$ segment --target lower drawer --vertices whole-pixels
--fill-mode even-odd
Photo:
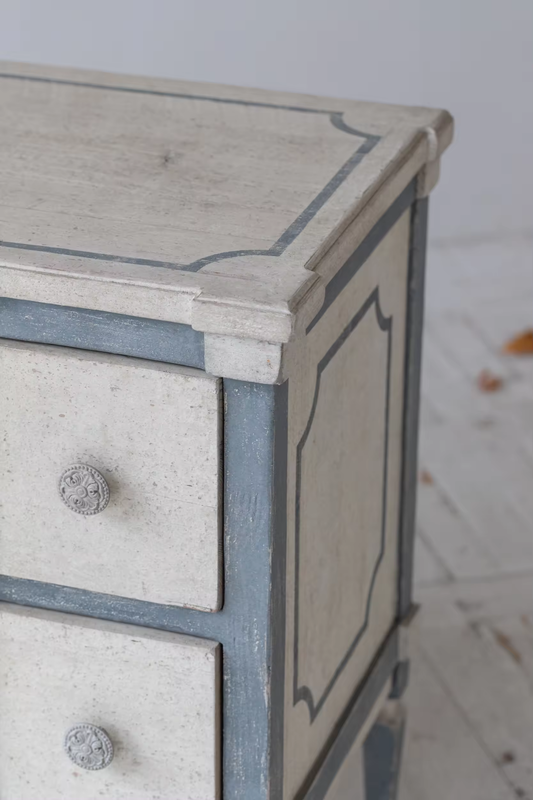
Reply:
[[[212,642],[153,630],[2,604],[0,608],[0,783],[2,800],[43,800],[112,798],[118,800],[219,800],[220,747],[219,712],[219,646]]]

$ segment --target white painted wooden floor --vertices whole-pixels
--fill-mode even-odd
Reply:
[[[419,486],[416,597],[423,607],[414,625],[411,683],[406,698],[409,715],[407,742],[403,765],[400,800],[533,800],[533,356],[513,357],[500,354],[505,340],[533,324],[533,241],[519,239],[440,247],[429,252],[421,434],[420,468],[428,473]],[[484,368],[504,379],[501,390],[484,394],[475,381]]]

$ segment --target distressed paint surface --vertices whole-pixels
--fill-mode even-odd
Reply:
[[[197,331],[270,343],[288,342],[313,293],[320,288],[319,275],[331,278],[395,199],[428,162],[435,163],[452,139],[453,123],[447,112],[162,80],[135,78],[28,65],[2,64],[0,70],[4,151],[0,156],[0,171],[5,197],[0,255],[0,296],[91,309],[191,325]],[[226,377],[255,380],[256,369]]]
[[[3,239],[29,251],[34,248],[100,260],[194,271],[229,254],[274,255],[293,241],[380,137],[353,129],[329,111],[267,104],[226,103],[223,98],[203,99],[193,95],[120,90],[120,77],[114,87],[76,82],[49,82],[10,77],[0,74],[0,89],[6,124],[5,133],[11,141],[9,161],[0,162],[13,210],[4,221]],[[39,169],[26,172],[24,182],[16,180],[31,151],[36,124],[41,134]],[[39,194],[43,199],[38,209],[28,208],[28,199]],[[31,243],[25,231],[33,229]],[[119,142],[121,158],[115,151]]]
[[[183,604],[215,610],[221,604],[220,501],[220,381],[201,372],[170,365],[69,349],[2,341],[0,345],[0,372],[3,386],[0,400],[2,508],[1,512],[0,571],[5,574],[167,604]],[[62,503],[57,485],[64,469],[79,462],[99,469],[110,487],[110,501],[105,511],[91,518],[75,514]]]
[[[208,615],[191,610],[161,606],[29,582],[3,578],[1,588],[2,596],[20,602],[54,606],[87,614],[208,636],[224,643],[224,670],[226,690],[224,700],[225,717],[228,721],[225,754],[225,773],[231,777],[225,784],[229,797],[248,798],[258,789],[258,797],[269,796],[266,792],[281,792],[279,781],[283,764],[281,731],[283,695],[279,679],[272,687],[272,712],[260,701],[259,708],[263,709],[258,715],[250,716],[250,688],[256,681],[258,698],[263,697],[267,684],[262,670],[257,670],[265,651],[257,647],[257,627],[253,627],[253,643],[246,622],[251,595],[245,582],[238,589],[234,577],[239,568],[239,557],[246,559],[244,550],[247,540],[242,523],[243,502],[247,505],[248,500],[229,502],[230,497],[239,498],[234,488],[242,482],[242,471],[249,474],[250,466],[244,457],[245,452],[253,463],[260,452],[260,447],[250,449],[250,442],[256,439],[252,432],[255,426],[264,432],[263,448],[269,449],[269,437],[279,436],[278,452],[283,449],[284,435],[274,418],[286,412],[276,412],[276,389],[226,381],[226,430],[233,430],[231,447],[226,441],[226,465],[233,464],[227,471],[226,500],[228,507],[234,511],[225,521],[230,531],[233,517],[242,533],[231,542],[226,538],[226,588],[235,587],[228,597],[236,598],[235,604],[230,600],[222,612],[216,615]],[[276,538],[280,551],[272,563],[279,590],[271,609],[272,640],[267,646],[267,661],[280,673],[280,658],[284,664],[284,649],[276,632],[281,632],[283,627],[284,544]],[[258,757],[262,748],[251,750],[246,746],[250,740],[268,742],[268,713],[272,713],[271,745],[266,746],[267,757]],[[271,450],[271,462],[263,461],[257,475],[264,469],[263,488],[272,499],[272,488],[268,474],[274,457]],[[266,557],[267,551],[257,542],[249,542],[252,548],[258,547],[248,564],[256,563]],[[277,515],[276,531],[283,525],[283,500],[278,506],[278,511],[270,510]],[[275,472],[278,479],[275,498],[283,496],[281,472]],[[270,641],[266,632],[264,641]],[[258,774],[264,776],[257,782]],[[270,758],[270,780],[268,763]]]
[[[136,357],[204,369],[204,335],[185,325],[79,308],[72,308],[43,303],[29,302],[0,297],[0,337],[10,339],[73,347]]]
[[[216,643],[128,626],[39,610],[28,610],[2,604],[0,608],[0,691],[2,714],[0,729],[0,780],[3,800],[38,800],[65,797],[90,800],[103,795],[122,800],[178,797],[182,800],[220,800],[220,743],[219,648]],[[106,729],[115,749],[114,761],[102,771],[89,772],[74,765],[63,751],[63,737],[73,725],[88,722]]]
[[[225,745],[224,750],[224,798],[243,800],[289,797],[283,790],[283,761],[288,782],[298,785],[299,761],[309,746],[303,735],[294,750],[283,748],[283,738],[289,724],[283,718],[293,694],[281,679],[285,668],[291,681],[291,605],[285,606],[285,504],[287,384],[280,388],[239,382],[246,379],[272,384],[289,373],[291,388],[298,373],[310,367],[293,344],[286,350],[286,362],[278,364],[282,350],[278,345],[302,319],[279,303],[274,291],[294,292],[302,278],[294,272],[289,282],[283,274],[288,265],[297,265],[312,238],[313,225],[287,251],[279,269],[273,259],[255,257],[258,269],[240,256],[201,266],[203,271],[191,284],[192,276],[165,277],[155,266],[103,261],[96,271],[93,264],[57,254],[61,267],[49,281],[46,252],[33,252],[35,271],[7,269],[0,275],[4,288],[18,296],[41,298],[50,302],[75,296],[74,306],[89,298],[92,306],[122,312],[132,326],[132,339],[125,338],[103,313],[81,310],[79,318],[72,312],[67,334],[56,326],[53,336],[67,336],[59,345],[88,332],[94,347],[134,347],[132,354],[152,358],[151,352],[173,362],[175,356],[174,332],[183,326],[158,327],[157,319],[194,320],[196,326],[211,332],[208,368],[240,380],[225,382],[225,570],[226,602],[223,610],[215,614],[10,578],[0,579],[0,596],[22,603],[58,607],[69,611],[206,636],[223,643]],[[351,222],[320,261],[318,248],[308,263],[326,280],[345,262],[341,255],[361,241],[378,207],[384,210],[413,175],[419,158],[415,147],[410,161],[391,175],[387,187],[367,203],[360,219]],[[355,307],[350,288],[339,273],[340,283],[330,282],[323,310],[311,327],[317,326],[337,296],[346,315]],[[373,277],[387,262],[378,246],[386,225],[376,226],[380,232],[369,253],[360,252],[352,274],[359,271],[369,255]],[[198,334],[191,328],[183,328],[179,345],[186,358],[199,359]],[[24,339],[24,330],[37,332],[41,321],[32,318],[18,328],[20,320],[6,302],[0,309],[9,310],[6,324]],[[107,280],[111,270],[120,283],[110,282],[104,297],[96,281]],[[367,707],[357,712],[357,724],[351,732],[364,730]],[[377,180],[371,159],[367,171],[361,173],[361,182]],[[323,730],[340,719],[333,709],[316,741],[324,741]],[[256,283],[263,264],[270,287],[265,294],[265,282]],[[289,577],[291,573],[291,507],[289,503]],[[408,206],[414,188],[411,184],[401,197]],[[152,321],[127,317],[127,312],[146,316],[149,309]],[[286,661],[284,627],[287,610],[289,625]],[[11,268],[21,260],[7,248]],[[228,282],[220,293],[222,275],[240,280]],[[326,753],[323,747],[313,766],[314,772]],[[390,141],[389,158],[400,138]],[[203,297],[195,293],[200,285],[207,289]],[[365,684],[368,699],[373,675]],[[164,293],[159,289],[172,284],[172,291]],[[401,412],[401,403],[395,402],[395,415]],[[397,654],[387,667],[389,673],[397,659]],[[385,290],[393,296],[398,286]],[[229,363],[230,373],[220,372]],[[313,320],[307,310],[302,318]],[[395,227],[398,217],[388,221]],[[198,303],[196,316],[190,311]],[[403,559],[411,558],[407,548]]]
[[[224,499],[225,509],[224,572],[225,604],[217,614],[94,593],[51,584],[0,576],[0,599],[7,602],[54,609],[129,624],[200,636],[222,643],[224,745],[223,752],[224,800],[270,800],[275,782],[280,780],[283,761],[281,725],[283,721],[284,620],[285,544],[284,540],[286,469],[287,386],[271,387],[225,380],[224,399],[225,442],[224,447]]]

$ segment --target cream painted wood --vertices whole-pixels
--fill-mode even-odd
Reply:
[[[0,168],[11,203],[4,211],[3,236],[6,241],[24,242],[31,226],[33,241],[48,247],[60,247],[186,265],[213,253],[268,248],[306,207],[365,139],[349,136],[331,125],[328,115],[314,115],[311,127],[307,115],[281,108],[234,106],[185,98],[171,99],[145,93],[140,102],[137,94],[80,86],[48,85],[0,78],[6,131],[10,130],[11,147],[4,149]],[[38,146],[39,159],[22,183],[19,172],[27,155]],[[28,197],[42,196],[40,208],[28,208]]]
[[[368,800],[365,796],[363,753],[361,746],[356,750],[352,750],[343,764],[330,789],[324,800]]]
[[[282,346],[278,344],[248,339],[205,334],[205,369],[212,374],[229,374],[236,380],[245,380],[265,384],[276,383],[280,378],[282,355]]]
[[[3,198],[0,208],[3,242],[52,248],[54,252],[0,247],[0,295],[182,322],[209,333],[272,343],[289,341],[307,304],[313,301],[317,265],[324,261],[331,275],[344,263],[343,250],[334,244],[341,238],[350,253],[400,192],[428,162],[435,163],[452,138],[452,119],[446,112],[245,89],[6,63],[0,66],[1,136],[4,143],[0,157]],[[379,142],[343,180],[320,207],[308,213],[311,204],[366,140],[365,135],[381,137]],[[198,273],[163,267],[166,262],[178,267],[220,252],[229,255],[204,264]],[[271,248],[298,218],[299,233],[276,255]],[[264,356],[260,347],[247,380],[254,380]],[[137,263],[109,260],[106,256],[141,260]],[[153,267],[141,261],[165,262]],[[40,80],[19,80],[11,74]]]
[[[417,196],[420,198],[427,197],[436,186],[440,177],[440,159],[428,162],[425,167],[421,171],[417,181]]]
[[[299,572],[300,576],[298,653],[300,682],[311,690],[315,699],[323,697],[357,630],[365,624],[367,602],[381,550],[382,501],[384,488],[383,454],[386,440],[384,419],[387,411],[388,333],[380,330],[374,308],[370,308],[357,327],[323,371],[309,434],[301,453]],[[327,458],[329,447],[333,457]]]
[[[397,597],[397,560],[406,302],[410,215],[406,211],[309,334],[288,346],[289,400],[288,539],[287,565],[288,587],[285,710],[285,763],[292,765],[285,775],[285,799],[292,800],[334,728],[395,618]],[[366,302],[369,309],[331,357],[331,349]],[[389,344],[390,348],[387,465],[385,472],[385,418]],[[375,303],[367,303],[377,288],[382,322],[380,327]],[[316,394],[317,365],[326,357],[327,365],[322,369],[319,390]],[[299,492],[299,556],[296,552],[297,496]],[[349,655],[356,633],[364,627],[353,654]],[[298,487],[298,453],[300,444],[301,481]],[[385,514],[383,551],[381,547],[383,510]],[[312,695],[311,705],[305,699],[306,691]],[[382,508],[385,479],[386,483],[385,502]]]
[[[26,609],[2,604],[0,611],[0,707],[0,780],[2,800],[59,800],[63,797],[90,800],[103,796],[119,800],[219,800],[219,774],[220,736],[219,706],[219,645],[200,639],[51,612]],[[102,770],[88,771],[73,764],[63,750],[64,736],[71,726],[87,721],[105,729],[114,744],[114,761]]]
[[[8,575],[167,604],[178,604],[216,610],[221,603],[220,461],[220,381],[197,370],[135,359],[3,340],[0,345],[1,493],[3,500],[1,512],[0,571]],[[61,500],[58,489],[59,477],[68,466],[82,462],[101,471],[110,486],[110,503],[102,513],[86,517],[71,511]]]

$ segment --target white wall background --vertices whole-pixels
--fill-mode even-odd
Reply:
[[[389,102],[447,107],[457,117],[456,142],[445,158],[443,176],[432,200],[432,239],[533,234],[533,0],[244,0],[0,0],[0,58],[246,85]]]

